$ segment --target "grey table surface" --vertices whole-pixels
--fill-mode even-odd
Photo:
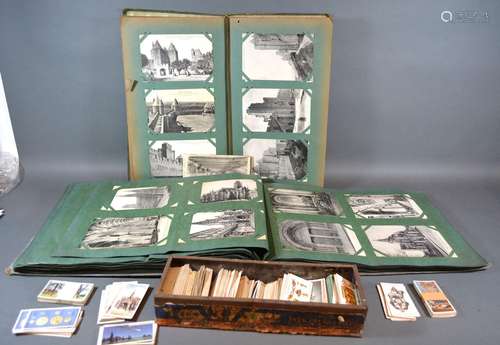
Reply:
[[[485,271],[464,273],[376,276],[361,277],[370,306],[362,339],[312,337],[171,328],[161,328],[158,344],[331,344],[498,344],[500,337],[499,261],[500,225],[500,2],[493,0],[472,1],[426,0],[422,1],[260,0],[247,1],[215,0],[112,0],[64,1],[60,0],[16,1],[0,0],[0,66],[20,155],[26,170],[26,177],[20,186],[0,200],[0,207],[6,208],[6,216],[0,219],[0,267],[7,267],[40,228],[67,185],[72,182],[127,178],[127,142],[119,22],[122,8],[141,8],[218,13],[267,12],[320,12],[334,14],[333,66],[330,93],[326,186],[338,188],[395,188],[426,192],[433,203],[479,253],[493,264]],[[47,277],[24,277],[0,275],[0,344],[95,344],[97,337],[96,319],[99,299],[97,294],[85,308],[85,317],[77,334],[69,339],[29,336],[14,336],[9,332],[19,309],[49,305],[36,303],[36,296],[46,281]],[[456,305],[459,315],[454,319],[437,320],[424,316],[414,323],[396,323],[384,319],[375,288],[378,281],[410,283],[414,278],[437,279]],[[444,23],[440,17],[443,10],[452,12],[456,17],[488,13],[488,22]],[[154,318],[151,295],[138,320],[148,320]],[[90,278],[101,289],[116,279]],[[140,279],[155,286],[159,279]]]

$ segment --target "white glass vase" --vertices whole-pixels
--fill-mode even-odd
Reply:
[[[23,170],[20,163],[16,144],[4,90],[2,78],[0,73],[0,196],[6,194],[19,184],[22,179],[23,174]]]

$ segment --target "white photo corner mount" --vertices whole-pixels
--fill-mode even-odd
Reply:
[[[7,193],[20,183],[22,179],[23,171],[21,164],[20,164],[18,152],[14,135],[5,93],[1,73],[0,76],[0,156],[0,196]]]

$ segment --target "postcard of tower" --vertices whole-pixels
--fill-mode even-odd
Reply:
[[[175,80],[204,80],[210,77],[214,68],[212,43],[209,37],[201,33],[199,34],[151,34],[140,41],[141,70],[144,78],[152,81]]]
[[[249,209],[233,209],[229,210],[212,212],[204,212],[196,213],[192,219],[190,231],[190,239],[195,240],[204,240],[225,238],[232,237],[242,237],[252,235],[255,233],[255,229],[254,212]]]
[[[111,302],[108,307],[104,312],[104,318],[109,318],[132,319],[136,313],[140,306],[149,289],[149,284],[144,284],[130,283],[128,284],[123,284],[120,288],[115,291],[116,293],[112,298]]]

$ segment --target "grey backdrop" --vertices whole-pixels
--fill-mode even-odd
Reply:
[[[326,12],[334,15],[334,43],[327,159],[327,185],[335,187],[396,187],[427,192],[433,202],[477,250],[494,264],[492,268],[476,273],[375,277],[363,277],[370,308],[364,339],[358,339],[265,335],[201,330],[161,329],[159,344],[240,344],[273,343],[279,344],[328,343],[412,344],[435,343],[471,344],[498,344],[500,305],[498,296],[499,272],[494,263],[498,261],[500,188],[500,6],[498,1],[265,1],[261,0],[245,1],[12,1],[0,0],[0,65],[17,142],[26,172],[25,182],[0,201],[8,213],[0,222],[0,265],[7,266],[40,227],[68,183],[76,181],[127,177],[127,143],[119,23],[120,10],[127,7],[220,13],[237,12]],[[374,287],[378,280],[409,282],[416,277],[437,279],[456,303],[459,315],[453,320],[434,320],[425,316],[415,323],[392,323],[384,320]],[[0,343],[94,344],[97,336],[96,317],[99,298],[95,296],[86,310],[86,315],[79,333],[70,340],[39,337],[15,337],[9,334],[19,308],[38,306],[36,295],[47,278],[8,277],[4,275],[0,277]],[[489,23],[443,23],[439,16],[443,10],[457,11],[476,10],[488,13]],[[150,298],[139,319],[151,319],[153,315]],[[101,289],[111,279],[92,279]]]

